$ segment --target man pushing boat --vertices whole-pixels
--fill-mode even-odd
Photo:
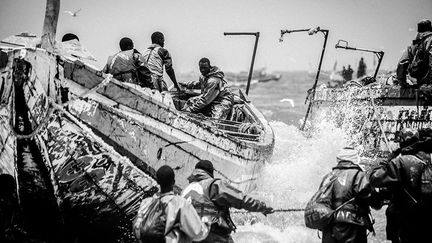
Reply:
[[[194,113],[201,113],[207,116],[219,119],[226,119],[228,116],[233,106],[234,97],[225,78],[224,74],[217,66],[211,66],[209,58],[201,58],[199,62],[199,69],[202,74],[197,83],[193,81],[185,84],[179,84],[188,89],[201,88],[201,94],[197,96],[190,98],[181,110]]]

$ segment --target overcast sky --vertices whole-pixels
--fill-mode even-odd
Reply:
[[[58,40],[66,32],[75,32],[82,42],[98,60],[96,67],[103,67],[108,56],[118,51],[118,42],[121,37],[128,36],[133,39],[138,50],[143,51],[150,43],[150,34],[158,30],[165,34],[167,48],[173,57],[174,67],[178,72],[198,71],[197,62],[202,57],[208,57],[216,65],[227,71],[248,70],[253,49],[254,37],[224,36],[225,31],[261,32],[256,59],[255,67],[265,67],[269,70],[311,70],[317,67],[323,41],[323,34],[309,36],[305,33],[297,33],[285,35],[283,43],[278,41],[281,29],[309,28],[316,25],[330,30],[328,43],[323,65],[325,69],[331,69],[337,59],[339,69],[344,65],[350,64],[356,69],[360,57],[364,56],[368,67],[372,66],[372,54],[333,48],[339,38],[346,40],[354,47],[376,49],[385,51],[383,68],[394,69],[403,49],[415,38],[418,20],[425,18],[432,19],[432,0],[218,0],[213,1],[199,0],[62,0],[57,35]],[[26,31],[39,35],[42,30],[46,0],[0,0],[0,39]],[[73,11],[82,8],[77,17],[72,17],[63,11]]]

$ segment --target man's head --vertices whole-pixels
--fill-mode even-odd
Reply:
[[[201,160],[196,164],[195,168],[197,169],[201,169],[208,173],[211,177],[215,176],[213,174],[214,168],[212,162],[211,162],[207,160]]]
[[[79,40],[79,38],[77,37],[78,36],[72,33],[68,33],[66,34],[62,37],[62,42],[64,42],[76,39],[78,42]]]
[[[425,19],[421,20],[418,24],[418,32],[420,33],[428,31],[432,31],[432,26],[431,21],[427,19]]]
[[[419,141],[419,134],[417,130],[412,128],[402,128],[404,129],[400,130],[396,137],[396,141],[399,142],[400,148],[403,148],[411,145]]]
[[[160,186],[161,187],[161,191],[168,191],[172,190],[173,187],[175,182],[175,177],[173,169],[170,166],[164,165],[157,170],[156,174],[156,178],[157,182]]]
[[[359,154],[357,150],[351,146],[346,146],[339,151],[336,157],[337,162],[344,161],[350,161],[356,164],[358,164],[360,163],[360,159]]]
[[[210,59],[209,61],[209,59],[204,57],[205,58],[201,58],[199,62],[199,68],[202,75],[205,76],[209,73],[210,73],[211,69]]]
[[[164,47],[164,41],[165,41],[163,33],[162,33],[158,31],[156,32],[154,32],[151,36],[151,40],[153,44],[157,44],[161,46],[162,47]]]
[[[125,37],[121,39],[119,43],[121,51],[125,51],[130,50],[134,48],[134,44],[132,40],[130,38],[126,37]]]

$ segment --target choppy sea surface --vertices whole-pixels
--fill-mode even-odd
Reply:
[[[252,85],[249,93],[249,97],[253,103],[264,115],[269,120],[275,135],[275,147],[273,156],[268,164],[266,164],[259,179],[257,190],[253,192],[253,196],[262,200],[277,209],[295,209],[304,208],[308,200],[317,189],[322,177],[336,165],[336,153],[343,144],[344,131],[340,128],[336,128],[331,121],[325,121],[317,125],[318,129],[311,134],[305,134],[299,130],[300,120],[304,118],[307,107],[305,101],[307,90],[313,86],[314,78],[306,72],[279,72],[283,76],[280,80]],[[233,218],[238,227],[237,231],[233,236],[235,242],[322,242],[316,230],[307,229],[304,225],[303,212],[283,212],[270,215],[266,217],[258,213],[234,214]],[[376,236],[369,234],[368,242],[385,242],[385,222],[384,209],[373,211],[376,221],[375,226]]]

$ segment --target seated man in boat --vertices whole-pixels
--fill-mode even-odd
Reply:
[[[151,72],[151,81],[153,85],[154,89],[156,89],[160,92],[168,90],[165,82],[163,78],[163,73],[164,65],[166,72],[177,89],[179,89],[175,74],[172,63],[172,59],[170,54],[167,49],[164,48],[164,41],[165,41],[163,33],[159,32],[154,32],[151,36],[152,45],[145,50],[143,55],[143,59]]]
[[[226,119],[233,106],[234,97],[232,92],[230,90],[227,82],[224,77],[224,73],[216,66],[211,66],[209,58],[202,58],[199,62],[199,68],[202,75],[197,82],[192,82],[182,85],[187,88],[192,89],[201,88],[201,94],[191,98],[187,101],[182,110],[184,111],[196,113],[201,113],[207,116],[219,119]]]
[[[412,78],[416,79],[417,86],[420,86],[424,84],[432,84],[432,26],[430,20],[421,20],[418,24],[418,32],[416,37],[412,45],[407,48],[403,54],[398,64],[397,71],[396,70],[398,82],[402,86],[407,86],[407,75]]]
[[[129,37],[125,37],[121,39],[119,44],[121,51],[109,57],[107,63],[103,69],[103,72],[112,74],[115,78],[121,81],[130,83],[137,84],[143,87],[151,87],[150,80],[150,71],[141,60],[142,56],[134,47],[133,41]]]

